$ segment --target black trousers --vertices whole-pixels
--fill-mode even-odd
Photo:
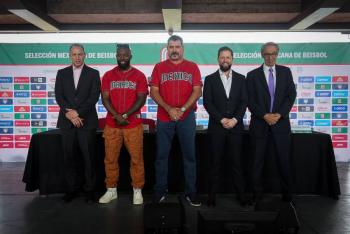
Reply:
[[[225,186],[233,186],[240,197],[244,194],[244,189],[245,183],[244,181],[241,163],[242,153],[242,134],[234,134],[229,131],[219,131],[221,132],[209,133],[210,147],[211,152],[210,157],[210,167],[209,190],[209,194],[213,195],[218,191],[220,184],[221,165],[223,160],[225,156],[227,157],[225,161],[228,165],[229,170],[232,177],[233,184],[228,184]]]
[[[65,178],[68,188],[68,192],[75,192],[80,189],[81,185],[79,182],[78,172],[82,170],[84,179],[83,187],[85,191],[91,191],[94,189],[96,177],[95,174],[94,155],[95,153],[96,129],[83,129],[73,128],[71,129],[61,129],[61,136],[62,138],[63,152],[64,172]],[[76,158],[79,154],[82,158]]]
[[[252,137],[253,155],[252,181],[253,185],[253,191],[256,193],[263,193],[263,173],[265,160],[268,153],[274,154],[277,162],[277,166],[281,181],[282,193],[286,193],[289,194],[290,192],[289,183],[290,185],[290,144],[291,138],[290,134],[277,134],[271,132],[265,137]]]

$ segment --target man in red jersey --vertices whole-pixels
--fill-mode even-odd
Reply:
[[[154,201],[158,203],[164,201],[167,190],[168,158],[173,136],[177,133],[182,151],[185,179],[185,198],[192,206],[200,206],[201,204],[196,195],[196,168],[195,145],[195,139],[196,123],[195,118],[196,102],[202,93],[202,84],[200,72],[198,66],[194,63],[183,58],[184,51],[182,38],[173,34],[168,40],[167,47],[169,57],[166,61],[156,64],[153,70],[150,83],[151,89],[151,96],[158,105],[157,120],[157,152],[155,165],[156,175],[156,183],[154,187],[155,192]]]
[[[147,81],[145,76],[141,71],[129,65],[132,57],[129,45],[125,44],[117,44],[117,58],[118,66],[107,72],[103,75],[101,90],[103,103],[108,112],[106,119],[106,124],[103,135],[105,139],[105,160],[104,158],[106,177],[105,181],[107,189],[106,193],[99,199],[99,203],[108,203],[117,197],[117,185],[119,177],[119,168],[118,161],[122,144],[124,143],[131,157],[131,163],[130,161],[132,184],[134,193],[133,198],[133,204],[143,204],[143,199],[141,191],[144,185],[143,137],[143,130],[140,109],[145,103],[148,92]]]

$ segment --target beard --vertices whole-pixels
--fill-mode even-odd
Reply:
[[[220,66],[220,70],[224,72],[225,72],[231,69],[232,64],[230,64],[226,66],[225,66],[221,64],[218,66]]]
[[[117,61],[118,65],[118,67],[122,70],[127,70],[130,66],[130,60],[126,61],[123,62],[125,63],[121,63],[121,61]]]

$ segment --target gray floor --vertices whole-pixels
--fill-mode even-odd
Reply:
[[[33,234],[75,234],[79,233],[90,234],[106,234],[143,233],[143,206],[132,206],[132,194],[120,193],[118,199],[107,205],[93,204],[88,206],[81,197],[68,204],[62,203],[60,194],[43,197],[38,196],[38,192],[28,193],[24,191],[24,185],[21,181],[24,167],[24,163],[0,163],[0,234],[20,234],[24,233]],[[350,163],[338,163],[338,171],[342,195],[337,201],[326,197],[301,195],[295,197],[296,209],[300,220],[301,226],[299,233],[304,234],[314,233],[341,234],[350,233]],[[185,205],[186,226],[189,233],[197,233],[196,224],[197,210],[208,210],[206,206],[195,208]],[[217,210],[231,208],[229,209],[243,210],[237,204],[231,195],[221,195],[218,200]],[[175,201],[178,197],[172,194],[168,199]],[[146,201],[151,199],[151,194],[144,195]],[[276,195],[270,195],[265,199],[275,199]],[[244,210],[253,209],[249,207]]]

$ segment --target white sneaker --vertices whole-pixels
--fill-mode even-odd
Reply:
[[[105,194],[99,199],[99,203],[103,203],[104,204],[108,203],[117,198],[117,189],[115,188],[107,188],[107,190]]]
[[[133,196],[133,203],[134,205],[138,205],[143,204],[143,201],[142,190],[137,188],[134,188],[133,191],[134,191]]]

